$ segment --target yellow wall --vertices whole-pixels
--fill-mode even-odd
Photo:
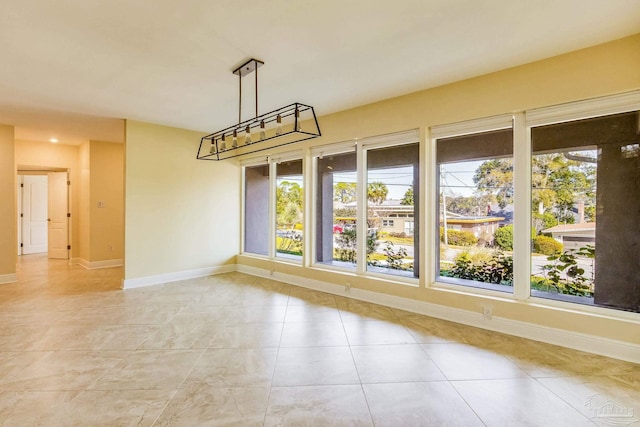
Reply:
[[[0,203],[0,284],[4,281],[1,277],[16,274],[17,241],[16,194],[16,180],[14,148],[14,128],[11,126],[0,125],[0,196],[2,201]]]
[[[99,261],[123,259],[124,255],[124,144],[99,141],[90,141],[90,198],[88,202],[90,219],[90,257],[86,259],[92,262]],[[99,209],[98,204],[101,202],[103,207]]]
[[[640,85],[640,34],[624,39],[518,67],[376,103],[347,111],[320,117],[319,122],[324,136],[312,141],[313,145],[323,144],[419,128],[424,136],[431,126],[509,113],[639,89]],[[238,256],[238,264],[290,274],[344,286],[348,280],[352,287],[409,298],[479,313],[488,299],[478,296],[426,287],[426,278],[421,279],[421,287],[414,287],[381,280],[288,265],[246,256]],[[620,340],[640,344],[640,329],[637,322],[584,314],[579,311],[563,310],[538,306],[525,302],[491,300],[494,316]],[[428,182],[422,186],[425,192],[433,183]],[[428,259],[433,255],[427,252],[422,259]],[[426,176],[432,176],[428,170]]]
[[[234,263],[239,249],[239,199],[240,177],[239,168],[232,162],[219,162],[196,160],[196,150],[202,133],[132,121],[126,121],[125,182],[125,280],[212,267]]]
[[[81,192],[82,186],[79,159],[79,147],[70,145],[45,143],[26,141],[16,141],[15,146],[15,157],[17,166],[33,166],[47,168],[59,168],[68,169],[71,185],[69,188],[69,197],[71,209],[71,219],[70,223],[71,231],[71,258],[76,258],[80,256],[80,218],[81,214],[80,207]],[[17,173],[13,168],[13,175]]]
[[[78,238],[78,249],[75,253],[79,259],[89,261],[91,253],[90,243],[91,239],[90,227],[91,225],[90,199],[91,183],[90,155],[90,144],[88,140],[78,147],[79,180],[76,187],[79,199],[78,202],[80,213],[76,219],[77,220],[79,233]]]

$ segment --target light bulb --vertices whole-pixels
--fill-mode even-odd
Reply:
[[[266,135],[265,126],[264,120],[263,119],[260,123],[260,140],[262,140],[266,139]]]
[[[234,130],[233,135],[232,144],[232,148],[236,148],[238,147],[237,134],[237,130]]]
[[[278,136],[283,134],[282,119],[280,115],[277,115],[276,121],[277,121],[276,131],[276,135],[278,135]]]
[[[211,144],[211,146],[209,152],[211,154],[216,154],[216,145],[215,140],[212,139]]]
[[[247,124],[245,131],[245,142],[244,140],[245,145],[251,144],[252,143],[251,136],[250,126],[248,125]]]
[[[227,149],[225,140],[225,136],[223,133],[221,140],[220,151],[226,151]]]
[[[297,133],[298,132],[302,131],[302,129],[300,119],[300,114],[299,109],[296,108],[295,113],[295,121],[296,125],[295,125]]]

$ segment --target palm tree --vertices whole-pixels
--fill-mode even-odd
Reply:
[[[388,188],[384,183],[380,182],[373,182],[368,184],[367,190],[368,196],[368,200],[373,203],[379,205],[386,200],[388,193]]]

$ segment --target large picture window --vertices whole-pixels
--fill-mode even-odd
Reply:
[[[269,198],[270,191],[269,166],[265,164],[264,165],[248,166],[244,168],[244,184],[245,188],[244,207],[244,252],[262,255],[269,255]]]
[[[534,127],[531,131],[532,150],[531,201],[533,222],[531,295],[535,296],[635,311],[640,311],[640,249],[638,245],[640,233],[640,142],[639,111]]]
[[[324,264],[352,269],[356,268],[357,250],[356,216],[357,208],[357,191],[356,152],[322,156],[317,158],[316,237],[316,262]]]
[[[301,260],[303,252],[303,189],[302,160],[293,160],[276,164],[276,192],[275,196],[276,214],[276,256],[290,259]]]
[[[440,281],[501,291],[512,292],[513,282],[513,197],[514,193],[513,178],[513,130],[505,129],[437,139],[436,143],[437,181],[437,192],[438,198],[436,211],[438,244],[436,274]]]
[[[367,167],[367,271],[411,277],[418,277],[419,257],[419,241],[416,227],[419,209],[419,143],[366,150]]]

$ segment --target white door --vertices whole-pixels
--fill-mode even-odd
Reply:
[[[49,204],[48,251],[48,257],[58,259],[68,259],[68,226],[69,222],[68,215],[68,197],[67,172],[50,172],[48,176]]]
[[[44,175],[24,175],[22,181],[22,204],[21,216],[22,222],[21,226],[22,234],[22,254],[30,254],[47,252],[48,244],[48,231],[47,227],[48,209],[48,177]]]

